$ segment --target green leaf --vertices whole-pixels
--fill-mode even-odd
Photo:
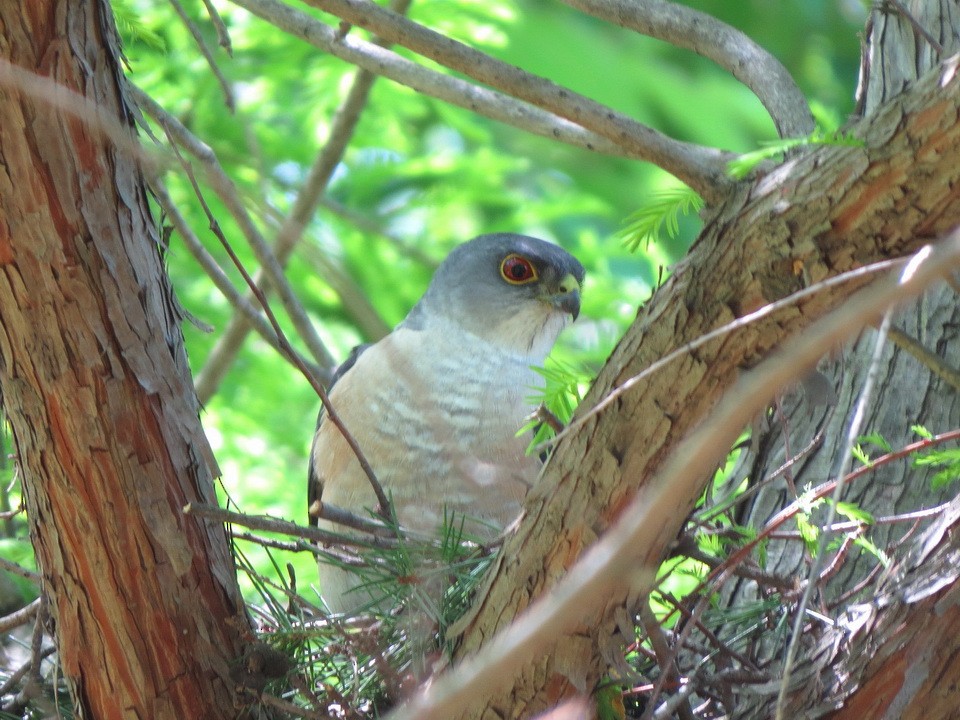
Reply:
[[[849,134],[835,133],[825,133],[822,129],[817,129],[809,136],[798,138],[786,138],[768,142],[760,149],[742,154],[727,164],[727,171],[730,176],[737,180],[743,179],[759,165],[766,160],[781,156],[795,148],[812,145],[831,145],[863,147],[863,141]]]
[[[609,682],[600,686],[594,695],[598,720],[623,720],[626,716],[621,687],[621,685]]]
[[[874,523],[875,519],[873,515],[856,504],[841,501],[836,503],[836,512],[842,516],[854,521],[869,525]]]
[[[552,357],[548,357],[544,367],[536,367],[532,369],[545,379],[545,386],[535,394],[527,398],[532,405],[545,407],[561,424],[567,424],[582,399],[583,393],[592,378],[586,371]],[[533,430],[535,434],[527,451],[532,451],[537,446],[556,434],[550,425],[534,417],[518,431],[517,436]]]
[[[852,455],[864,465],[868,467],[872,465],[872,461],[865,451],[864,451],[862,447],[859,443],[852,448]]]
[[[130,41],[138,41],[152,49],[161,52],[166,52],[166,44],[162,36],[141,20],[140,14],[134,9],[130,0],[114,0],[111,4],[119,33]]]
[[[809,517],[805,514],[798,514],[795,518],[798,530],[804,543],[810,553],[815,553],[817,548],[817,543],[820,533],[820,528],[810,522]]]
[[[658,242],[665,230],[667,238],[674,239],[679,233],[679,216],[698,212],[703,206],[703,200],[696,192],[685,185],[655,193],[652,201],[630,215],[626,221],[627,225],[618,235],[622,238],[623,244],[632,252],[637,251],[641,245],[648,247],[651,242]]]
[[[941,489],[960,479],[960,448],[950,448],[930,450],[921,454],[914,458],[913,467],[920,467],[941,468],[931,479],[932,488]]]
[[[864,444],[870,444],[880,448],[888,453],[893,451],[891,446],[881,434],[875,432],[867,435],[861,436],[858,441]]]
[[[867,538],[862,536],[859,536],[854,539],[854,543],[861,548],[878,559],[882,565],[886,568],[890,566],[891,561],[888,555]]]
[[[911,431],[915,434],[926,440],[930,440],[934,437],[933,433],[932,433],[923,426],[918,424],[916,424],[911,426]]]

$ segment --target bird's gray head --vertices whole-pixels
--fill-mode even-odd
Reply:
[[[584,277],[584,269],[578,260],[558,246],[536,238],[516,234],[501,233],[480,236],[454,249],[438,268],[426,293],[401,325],[413,329],[426,329],[435,322],[462,329],[507,350],[530,357],[533,362],[540,363],[549,351],[561,329],[579,314],[581,285]]]

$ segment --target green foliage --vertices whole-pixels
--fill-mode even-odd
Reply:
[[[842,501],[836,502],[836,511],[840,516],[845,517],[849,520],[866,525],[874,524],[875,520],[872,514],[859,506],[853,503]]]
[[[852,456],[866,466],[872,465],[872,461],[860,444],[856,444],[851,450]]]
[[[396,547],[350,551],[348,544],[335,553],[320,553],[321,561],[352,569],[362,584],[356,591],[366,602],[357,618],[326,617],[314,595],[298,591],[295,580],[298,576],[289,564],[283,568],[272,551],[268,552],[273,567],[264,575],[241,548],[237,552],[238,564],[254,589],[252,599],[265,631],[259,637],[287,661],[286,673],[276,680],[276,694],[290,694],[291,685],[297,688],[292,700],[299,706],[317,711],[317,698],[339,703],[343,709],[358,713],[360,717],[376,717],[404,692],[404,683],[425,673],[424,661],[449,652],[446,635],[450,625],[465,612],[492,558],[490,551],[463,533],[464,518],[449,515],[436,541],[405,537],[395,523],[393,529],[398,535]]]
[[[627,225],[620,234],[626,247],[635,252],[642,246],[647,247],[653,242],[659,241],[664,230],[668,239],[676,238],[680,233],[679,216],[697,213],[703,206],[703,199],[689,187],[683,186],[656,193],[652,201],[630,215],[627,219]]]
[[[612,682],[606,682],[599,687],[594,696],[595,706],[598,720],[624,720],[626,714],[624,706],[622,691],[624,689],[619,685]]]
[[[780,157],[793,149],[814,145],[828,145],[858,147],[863,147],[863,141],[849,134],[839,133],[829,133],[817,128],[811,135],[800,138],[787,138],[763,143],[764,147],[755,151],[744,153],[728,163],[727,168],[729,174],[735,179],[739,180],[745,178],[764,161]]]
[[[934,435],[922,425],[916,424],[911,426],[911,431],[923,439],[928,440],[932,439]]]
[[[111,4],[118,29],[121,35],[132,41],[142,43],[153,50],[161,52],[166,51],[166,45],[161,35],[150,27],[148,23],[142,21],[131,0],[113,0]]]
[[[889,443],[880,433],[875,432],[860,437],[858,440],[860,445],[867,444],[874,445],[887,453],[894,451]]]
[[[553,417],[563,425],[567,424],[570,420],[592,378],[583,370],[550,356],[542,368],[533,368],[545,381],[544,387],[529,397],[531,404],[538,406],[542,405]],[[555,435],[555,430],[550,424],[534,417],[517,431],[517,436],[533,431],[533,435],[528,452],[536,452],[539,445]]]
[[[936,468],[936,472],[931,479],[932,489],[941,489],[955,482],[960,479],[960,448],[936,448],[919,453],[913,460],[913,467]]]

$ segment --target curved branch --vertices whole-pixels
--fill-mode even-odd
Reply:
[[[551,81],[528,73],[517,67],[496,59],[396,14],[367,0],[305,0],[308,4],[375,33],[379,36],[505,93],[567,119],[629,151],[635,157],[655,164],[674,175],[699,193],[708,203],[715,204],[724,198],[733,182],[726,173],[726,164],[734,155],[712,148],[675,140],[610,108]],[[232,0],[244,6],[251,0]]]
[[[526,131],[574,146],[609,155],[641,159],[637,154],[570,121],[508,96],[424,67],[377,45],[349,36],[341,37],[329,26],[276,0],[230,0],[262,19],[332,55],[427,95]]]
[[[566,4],[582,12],[699,54],[727,70],[754,93],[769,113],[781,138],[808,136],[814,129],[814,121],[806,99],[785,67],[772,55],[745,34],[710,15],[685,6],[661,0],[561,0]]]

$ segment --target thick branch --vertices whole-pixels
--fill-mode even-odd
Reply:
[[[727,70],[754,92],[769,113],[781,137],[802,137],[810,134],[814,128],[814,122],[806,100],[786,68],[774,57],[742,32],[707,14],[683,5],[657,0],[562,0],[568,5],[591,15],[700,54]]]
[[[688,511],[691,499],[700,495],[703,482],[724,459],[745,425],[771,402],[777,393],[817,364],[818,359],[877,319],[890,307],[918,295],[937,280],[960,268],[960,234],[955,234],[935,250],[924,247],[904,270],[847,300],[841,308],[789,342],[725,395],[724,400],[704,426],[676,447],[654,487],[635,497],[603,539],[590,549],[556,586],[505,631],[496,635],[475,658],[465,662],[392,716],[392,720],[437,719],[453,717],[463,708],[486,698],[491,690],[506,683],[529,660],[550,648],[558,634],[573,634],[586,618],[598,613],[614,598],[627,596],[654,577],[663,540],[675,537]]]
[[[960,187],[960,83],[955,60],[927,76],[854,130],[865,142],[864,148],[829,146],[813,149],[777,168],[715,212],[685,262],[649,302],[609,360],[581,407],[584,414],[613,390],[673,350],[726,323],[815,282],[862,265],[914,252],[925,240],[950,232],[960,221],[960,208],[954,188]],[[847,284],[807,298],[799,305],[705,345],[675,363],[669,373],[658,373],[640,382],[559,444],[535,491],[528,497],[525,516],[516,534],[507,541],[490,589],[477,605],[458,654],[467,656],[504,628],[512,614],[552,589],[574,560],[618,517],[629,501],[661,471],[667,454],[695,427],[740,374],[786,338],[846,299],[854,288]],[[554,649],[528,665],[512,679],[512,692],[487,696],[484,705],[493,712],[532,714],[567,696],[591,690],[605,668],[603,653],[617,633],[617,613],[624,613],[624,605],[613,598],[599,619],[581,616],[583,626],[557,640]],[[699,492],[699,484],[670,518],[664,518],[657,544],[648,546],[647,561],[655,566]],[[463,713],[471,718],[480,715],[477,707]]]

